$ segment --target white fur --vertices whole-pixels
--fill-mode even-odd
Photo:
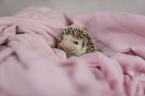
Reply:
[[[76,50],[70,51],[66,50],[67,52],[66,53],[70,55],[74,54],[76,56],[80,56],[86,53],[86,51],[87,47],[83,47],[82,49],[82,46],[83,40],[79,39],[79,40],[75,38],[71,35],[64,35],[63,38],[62,42],[66,43],[66,45],[67,43],[70,48],[71,50],[71,48]],[[73,41],[77,41],[80,43],[78,45],[73,43]]]

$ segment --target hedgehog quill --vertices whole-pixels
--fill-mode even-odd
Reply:
[[[67,56],[68,57],[75,56],[79,56],[89,53],[96,51],[97,51],[97,49],[94,45],[92,38],[87,32],[88,31],[79,28],[75,28],[69,27],[63,30],[65,31],[62,34],[62,38],[61,42],[58,43],[58,47],[65,51]]]

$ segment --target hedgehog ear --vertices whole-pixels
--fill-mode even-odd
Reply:
[[[88,46],[88,39],[86,38],[83,39],[82,47],[84,47]]]

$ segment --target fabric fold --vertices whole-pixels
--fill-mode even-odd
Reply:
[[[72,15],[54,10],[46,7],[29,7],[25,9],[12,16],[4,17],[0,17],[0,96],[144,96],[145,94],[145,37],[145,17],[140,15],[133,14],[127,13],[117,13],[101,12],[90,14],[80,14]],[[70,58],[66,58],[66,55],[64,51],[57,48],[57,44],[61,39],[61,34],[65,28],[70,26],[73,27],[78,27],[86,29],[92,37],[94,41],[95,45],[100,51],[86,54],[80,57],[73,56]]]

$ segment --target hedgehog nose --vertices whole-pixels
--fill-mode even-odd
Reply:
[[[65,45],[62,41],[60,44],[59,42],[59,46],[62,47]]]

